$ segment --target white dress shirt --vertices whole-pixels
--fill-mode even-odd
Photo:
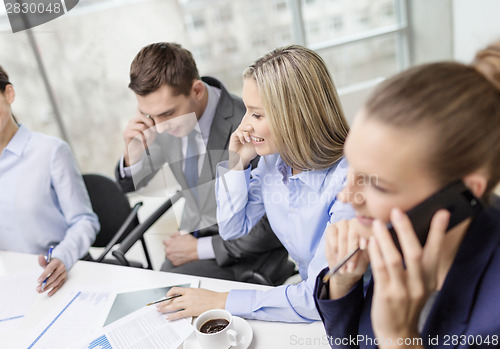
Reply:
[[[299,272],[303,281],[295,285],[282,285],[265,291],[249,290],[230,290],[225,308],[233,314],[241,317],[268,321],[307,322],[321,319],[314,304],[313,292],[316,277],[327,264],[324,252],[324,232],[327,224],[355,216],[351,206],[336,199],[337,195],[342,189],[345,183],[348,166],[346,159],[342,159],[328,169],[307,171],[292,176],[291,169],[278,154],[261,157],[258,165],[252,172],[249,166],[245,171],[227,170],[227,161],[219,164],[217,170],[216,192],[217,202],[217,219],[219,226],[219,233],[223,239],[234,239],[244,236],[266,213],[273,231],[289,253],[290,257],[298,264]]]
[[[35,254],[46,254],[50,245],[55,245],[52,257],[61,259],[67,270],[80,258],[86,254],[100,228],[97,216],[93,212],[85,185],[67,143],[57,138],[34,132],[21,125],[0,156],[0,249]]]

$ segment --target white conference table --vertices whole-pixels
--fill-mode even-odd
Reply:
[[[80,286],[95,286],[104,287],[108,290],[118,292],[135,288],[150,288],[167,286],[188,281],[193,279],[200,280],[199,287],[217,291],[228,291],[232,289],[265,289],[267,286],[177,274],[82,261],[78,261],[70,271],[66,283],[55,295],[49,297],[45,294],[38,295],[28,313],[19,327],[0,338],[0,348],[16,348],[20,346],[14,338],[22,338],[31,333],[54,307],[58,307],[63,300],[67,298],[70,292]],[[254,332],[253,340],[250,349],[285,348],[329,348],[322,323],[318,321],[313,323],[304,324],[248,320]],[[0,276],[9,275],[25,271],[32,270],[38,267],[37,256],[12,252],[0,251]]]

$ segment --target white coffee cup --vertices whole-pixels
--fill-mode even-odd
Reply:
[[[194,324],[196,336],[199,344],[204,349],[225,349],[230,347],[239,345],[240,341],[240,336],[235,329],[232,315],[228,311],[221,309],[212,309],[214,310],[209,310],[203,313],[196,319]],[[225,319],[228,323],[226,327],[219,331],[214,333],[204,333],[199,330],[209,321],[217,319]]]

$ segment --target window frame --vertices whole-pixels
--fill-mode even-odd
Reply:
[[[347,35],[343,37],[312,44],[308,44],[302,8],[303,6],[302,0],[289,0],[293,18],[292,25],[292,36],[295,42],[318,52],[351,44],[366,41],[375,38],[394,35],[396,38],[396,50],[395,54],[398,65],[399,71],[407,69],[411,64],[411,40],[409,26],[409,7],[408,0],[393,0],[396,19],[396,24],[386,26],[379,28],[367,30],[357,34]],[[361,83],[364,85],[369,81]],[[377,83],[380,80],[376,79]]]

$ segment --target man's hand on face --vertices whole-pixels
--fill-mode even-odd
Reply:
[[[123,133],[123,138],[125,143],[124,164],[127,167],[134,164],[141,159],[144,151],[154,140],[156,136],[155,123],[153,119],[143,114],[138,111],[135,117],[130,120],[129,121]]]

